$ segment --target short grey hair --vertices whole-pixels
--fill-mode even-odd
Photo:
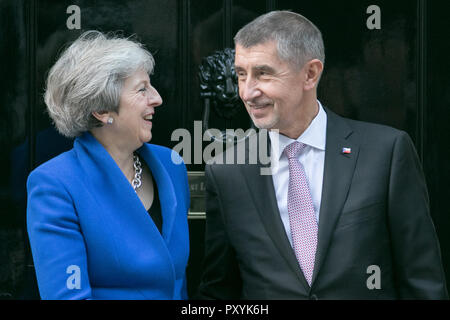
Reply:
[[[104,34],[98,31],[91,30],[84,33],[66,49],[62,53],[57,61],[50,70],[47,78],[44,99],[50,116],[59,132],[63,135],[70,138],[78,136],[85,132],[102,125],[91,113],[110,111],[119,112],[119,103],[123,84],[126,78],[138,71],[143,70],[150,74],[154,67],[154,59],[150,52],[146,50],[142,44],[129,38],[125,38],[112,34]]]
[[[299,14],[289,11],[272,11],[258,17],[239,30],[234,39],[235,43],[245,48],[248,48],[271,41],[275,41],[277,45],[277,49],[279,58],[299,68],[303,67],[305,63],[313,59],[319,59],[324,65],[325,61],[325,50],[321,32],[311,21]]]

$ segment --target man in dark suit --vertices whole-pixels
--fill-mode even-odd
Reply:
[[[252,151],[251,143],[247,140],[245,164],[209,164],[205,169],[207,192],[206,248],[203,274],[198,297],[220,299],[442,299],[448,298],[438,241],[430,215],[426,185],[422,171],[413,143],[406,133],[389,127],[346,119],[335,114],[317,101],[316,90],[324,65],[324,47],[320,31],[310,21],[298,14],[286,11],[275,11],[261,16],[242,28],[235,37],[236,50],[235,67],[239,84],[239,94],[257,128],[269,130],[270,166],[249,161]],[[271,174],[262,174],[265,167]]]

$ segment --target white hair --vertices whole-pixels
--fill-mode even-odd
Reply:
[[[325,53],[323,39],[320,31],[311,21],[299,14],[289,11],[273,11],[260,16],[246,25],[238,31],[234,39],[235,43],[247,48],[270,41],[276,41],[278,56],[283,60],[289,62],[300,69],[307,62],[313,59],[319,59],[324,65],[325,61]]]
[[[95,112],[112,111],[118,112],[121,90],[125,79],[141,69],[151,74],[154,67],[154,57],[146,50],[142,44],[128,38],[123,38],[113,35],[105,35],[98,31],[86,31],[64,51],[49,72],[46,84],[46,89],[44,97],[48,112],[59,132],[66,137],[75,137],[97,126],[103,125],[91,114]]]

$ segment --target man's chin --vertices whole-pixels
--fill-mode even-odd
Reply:
[[[251,118],[255,126],[259,129],[271,129],[275,126],[274,121],[270,121],[270,119],[262,119],[264,118],[256,119],[255,117],[251,116]]]

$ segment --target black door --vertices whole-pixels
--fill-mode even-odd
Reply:
[[[449,129],[447,124],[450,119],[450,82],[447,77],[450,67],[448,57],[450,24],[447,14],[449,7],[446,0],[417,0],[379,1],[355,0],[340,1],[330,0],[305,1],[293,0],[127,0],[70,1],[32,0],[0,0],[0,53],[2,77],[0,81],[0,176],[0,299],[38,299],[38,294],[25,226],[26,198],[26,178],[33,168],[71,147],[72,141],[62,137],[54,130],[45,110],[43,95],[45,76],[61,49],[85,30],[96,29],[105,32],[119,32],[127,36],[134,35],[155,55],[156,67],[152,82],[163,98],[163,106],[157,110],[153,130],[153,143],[173,148],[179,143],[171,137],[175,129],[185,129],[194,136],[197,124],[205,118],[205,100],[201,95],[198,72],[204,58],[233,45],[232,38],[240,27],[262,13],[276,9],[290,9],[306,16],[320,28],[324,37],[326,52],[325,71],[319,86],[319,98],[322,103],[339,114],[355,119],[385,124],[407,131],[414,140],[425,170],[431,201],[431,213],[439,236],[445,270],[450,278],[450,209],[445,205],[450,194],[448,161],[450,154]],[[205,161],[187,161],[191,181],[192,205],[189,221],[191,245],[191,255],[188,267],[188,287],[190,295],[195,291],[201,271],[204,226],[202,173]],[[211,110],[208,127],[248,129],[251,125],[243,107],[228,118]]]

